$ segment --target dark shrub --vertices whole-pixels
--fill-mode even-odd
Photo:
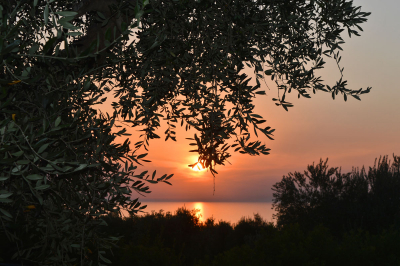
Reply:
[[[304,173],[290,173],[273,186],[274,194],[274,204],[278,226],[294,223],[299,223],[301,227],[310,230],[319,224],[323,224],[335,233],[339,233],[360,228],[376,232],[394,224],[399,225],[400,217],[400,198],[398,194],[400,190],[400,157],[395,156],[392,164],[386,156],[376,161],[374,167],[370,167],[367,174],[365,169],[353,169],[351,173],[342,174],[339,168],[328,168],[327,160],[316,165],[309,165]]]

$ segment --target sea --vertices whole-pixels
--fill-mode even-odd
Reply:
[[[144,215],[147,213],[163,211],[164,213],[169,212],[173,214],[178,210],[176,209],[184,207],[189,210],[197,210],[197,215],[202,223],[208,218],[212,218],[216,221],[221,221],[230,222],[231,224],[235,224],[242,218],[254,218],[254,214],[258,214],[266,221],[276,223],[272,216],[275,212],[272,208],[272,202],[142,202],[142,205],[148,205],[144,210],[145,212],[139,215]]]

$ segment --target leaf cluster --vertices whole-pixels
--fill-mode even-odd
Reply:
[[[237,0],[168,1],[152,0],[149,5],[149,12],[143,15],[140,29],[137,33],[136,47],[139,56],[134,64],[141,67],[133,67],[119,78],[119,87],[116,91],[116,95],[119,99],[118,106],[121,117],[130,119],[132,124],[144,126],[143,133],[145,140],[137,144],[146,147],[148,139],[159,138],[156,132],[162,118],[167,121],[168,128],[165,132],[165,139],[176,139],[175,127],[179,124],[187,130],[193,128],[197,131],[193,139],[193,145],[198,147],[191,151],[199,153],[199,163],[210,169],[214,175],[216,165],[224,164],[230,156],[230,147],[238,152],[252,155],[269,154],[269,149],[258,140],[253,140],[251,136],[258,137],[259,133],[272,140],[274,130],[265,125],[266,120],[254,112],[254,97],[265,94],[261,89],[261,81],[267,82],[267,75],[278,87],[278,98],[273,98],[277,105],[287,110],[293,105],[285,100],[287,93],[297,92],[298,97],[310,98],[310,92],[323,91],[332,93],[333,98],[340,92],[346,99],[349,95],[359,100],[359,95],[369,92],[370,88],[357,90],[347,89],[339,63],[341,58],[339,54],[343,40],[340,35],[346,28],[350,34],[359,34],[353,29],[362,30],[359,25],[365,21],[369,13],[361,12],[360,7],[353,6],[352,1],[338,0],[329,1],[317,0],[284,1],[268,0],[247,1]],[[334,57],[339,67],[341,77],[335,86],[325,85],[316,71],[325,65],[324,58]],[[246,66],[254,71],[255,86],[251,84],[252,77],[248,77],[244,72]],[[234,139],[234,145],[227,141]]]
[[[123,208],[134,214],[145,208],[137,199],[132,199],[132,191],[141,194],[150,193],[146,178],[136,173],[137,164],[141,164],[147,154],[138,154],[130,148],[129,134],[118,123],[116,112],[110,114],[99,111],[97,106],[106,100],[106,93],[114,86],[112,78],[115,73],[110,68],[121,55],[112,51],[111,42],[102,44],[105,51],[91,50],[79,54],[74,44],[75,31],[86,31],[81,22],[72,20],[76,12],[71,11],[76,1],[7,1],[0,4],[0,61],[2,66],[0,77],[0,223],[1,235],[8,238],[16,248],[14,258],[39,265],[88,265],[92,263],[104,264],[110,262],[104,255],[106,250],[112,247],[118,239],[101,233],[101,227],[107,225],[101,217],[109,213],[119,213]],[[168,182],[172,175],[165,175],[155,180],[155,171],[150,183]],[[98,65],[103,57],[108,59],[101,62],[103,66]],[[126,138],[121,144],[117,138]]]

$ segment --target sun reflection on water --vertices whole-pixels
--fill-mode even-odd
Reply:
[[[204,221],[206,217],[204,217],[204,207],[202,202],[195,202],[194,205],[194,209],[199,211],[196,214],[200,221],[202,222]]]

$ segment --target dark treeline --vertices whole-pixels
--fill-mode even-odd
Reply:
[[[263,230],[274,230],[274,225],[270,223],[265,222],[259,215],[255,215],[253,219],[247,219],[243,218],[234,226],[228,222],[220,221],[216,222],[214,219],[210,218],[204,222],[200,222],[195,210],[188,210],[184,208],[179,208],[174,214],[161,212],[154,212],[141,217],[135,217],[124,219],[110,216],[105,219],[108,224],[107,230],[111,233],[123,235],[118,248],[113,250],[115,265],[194,265],[198,264],[202,261],[209,261],[217,255],[229,250],[235,247],[253,243],[256,238],[260,236]]]
[[[141,217],[133,217],[126,219],[110,216],[106,218],[109,233],[123,235],[118,248],[113,249],[115,265],[400,265],[400,180],[400,157],[394,156],[392,162],[386,157],[379,158],[372,168],[354,168],[350,173],[341,173],[340,167],[330,168],[325,160],[316,165],[309,165],[304,173],[290,173],[273,186],[277,224],[267,223],[258,214],[251,218],[242,218],[236,225],[208,218],[203,224],[199,221],[195,210],[179,209],[174,213],[154,212]]]
[[[377,160],[374,166],[367,169],[354,168],[350,173],[341,173],[340,168],[331,168],[322,160],[316,165],[309,165],[304,173],[290,173],[273,186],[276,224],[264,221],[257,213],[253,218],[243,218],[235,224],[209,218],[204,222],[200,222],[196,210],[179,209],[173,214],[161,211],[139,216],[124,218],[113,215],[102,217],[109,226],[104,226],[104,235],[117,235],[121,236],[117,246],[112,247],[107,255],[112,261],[112,265],[251,265],[400,265],[400,157],[394,156],[392,162],[386,156]],[[2,252],[9,248],[6,242],[2,242]],[[93,250],[93,257],[97,253]]]

